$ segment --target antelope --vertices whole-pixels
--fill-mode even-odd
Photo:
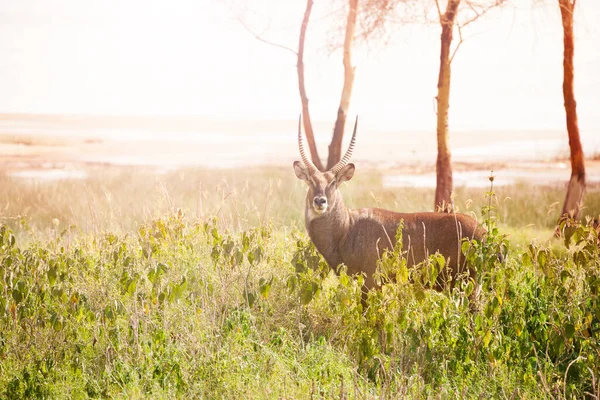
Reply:
[[[376,287],[374,277],[378,260],[386,249],[392,250],[395,245],[395,233],[403,220],[402,250],[406,252],[407,266],[411,267],[425,260],[429,255],[438,252],[447,260],[446,264],[453,279],[457,277],[462,257],[461,244],[463,238],[480,239],[485,232],[478,224],[477,220],[464,214],[431,212],[403,213],[377,208],[367,208],[351,209],[346,207],[339,189],[342,183],[351,179],[355,171],[354,163],[349,163],[355,143],[358,118],[357,117],[349,147],[339,162],[326,172],[320,172],[305,154],[302,137],[301,120],[298,125],[298,145],[303,164],[297,160],[293,164],[295,175],[307,184],[308,188],[305,203],[305,227],[312,242],[331,268],[335,269],[342,264],[346,265],[348,274],[365,273],[364,289],[369,290]],[[473,271],[467,271],[473,276]]]

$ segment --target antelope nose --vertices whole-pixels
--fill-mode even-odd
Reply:
[[[314,203],[317,207],[321,207],[326,204],[327,200],[325,197],[315,197],[314,199]]]

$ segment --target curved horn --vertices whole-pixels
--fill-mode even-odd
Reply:
[[[301,157],[304,164],[309,170],[311,172],[317,171],[318,169],[317,168],[310,159],[306,156],[303,145],[302,134],[301,130],[302,120],[302,114],[300,114],[298,126],[298,144]]]
[[[358,114],[356,118],[352,137],[348,148],[341,160],[330,169],[330,172],[337,174],[343,167],[347,165],[351,157],[355,142],[356,134],[357,130]]]

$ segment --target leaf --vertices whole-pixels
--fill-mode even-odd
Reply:
[[[147,275],[148,279],[153,285],[156,283],[157,279],[157,274],[155,269],[151,269],[148,273]]]
[[[438,273],[445,268],[446,264],[446,260],[444,256],[442,254],[436,253],[435,259],[439,268],[438,269]]]
[[[158,302],[162,304],[165,300],[167,297],[167,292],[166,294],[167,289],[164,289],[164,290],[160,292],[158,298]]]
[[[522,260],[522,264],[525,266],[530,266],[532,265],[532,261],[531,257],[529,253],[523,253],[521,258]]]
[[[465,290],[465,294],[468,298],[473,293],[474,289],[474,284],[472,280],[469,280],[466,286]]]
[[[491,330],[487,330],[487,331],[483,339],[483,346],[487,348],[489,344],[490,343],[492,338],[492,334]]]
[[[587,252],[583,251],[578,251],[574,253],[573,258],[574,261],[576,265],[581,266],[585,266],[587,265],[589,260]]]
[[[62,329],[63,325],[63,318],[62,316],[57,314],[54,312],[52,312],[51,316],[50,321],[55,331],[59,331]]]
[[[305,261],[301,258],[300,253],[296,253],[296,254],[293,259],[292,262],[294,266],[296,274],[297,273],[302,273],[306,271],[307,269],[305,263]]]
[[[244,255],[242,251],[238,248],[237,247],[234,253],[234,258],[236,265],[240,265],[243,261],[243,257]]]
[[[175,286],[173,290],[174,291],[175,299],[180,299],[187,288],[187,280],[185,276],[184,276],[178,285]]]
[[[313,294],[309,286],[303,286],[301,293],[301,300],[302,304],[307,304],[312,300],[313,296]]]
[[[517,336],[520,336],[522,332],[523,328],[522,324],[519,322],[515,322],[513,326],[514,329]]]
[[[469,249],[469,248],[471,244],[468,240],[464,240],[461,246],[462,254],[465,255]]]
[[[212,259],[215,264],[219,261],[220,256],[220,252],[218,246],[215,245],[212,249],[211,256]]]
[[[445,260],[442,255],[436,254],[433,259],[435,261],[428,264],[428,271],[429,284],[433,286],[436,284],[437,278],[440,270],[443,269],[443,265],[445,264]]]
[[[248,253],[247,258],[248,256],[248,261],[253,265],[260,262],[262,258],[262,247],[258,246],[254,248],[252,252]]]
[[[63,289],[59,288],[54,288],[51,293],[53,294],[51,295],[58,299],[60,299],[63,297],[64,293]]]
[[[540,267],[544,267],[546,265],[547,259],[547,255],[545,251],[540,251],[538,254],[537,260]]]
[[[287,286],[291,291],[295,290],[296,286],[298,282],[297,276],[292,274],[292,275],[289,276],[287,280]]]
[[[12,290],[12,296],[15,302],[18,304],[22,301],[23,297],[23,293],[17,288],[16,288]]]
[[[220,236],[218,231],[216,227],[213,227],[211,231],[211,234],[214,240],[215,245],[216,244],[221,242],[222,240],[221,236]]]
[[[357,279],[357,286],[360,288],[364,287],[365,279],[363,274],[359,274],[356,279]]]
[[[573,324],[569,322],[568,321],[565,325],[565,334],[568,339],[570,339],[574,336],[575,330],[575,328]]]
[[[254,250],[254,258],[255,258],[257,263],[258,263],[262,260],[263,254],[262,247],[258,246],[256,246],[256,248]]]
[[[308,282],[302,287],[301,298],[302,304],[308,304],[313,298],[316,292],[318,291],[319,287],[315,282]]]
[[[273,275],[268,281],[264,278],[260,278],[259,283],[259,289],[260,293],[263,298],[267,298],[270,291],[273,279]]]
[[[344,273],[339,276],[339,280],[340,284],[344,287],[348,287],[349,283],[349,279],[348,275]]]
[[[114,320],[115,318],[115,314],[110,306],[106,306],[103,313],[105,318],[106,319],[110,320]]]
[[[408,270],[407,266],[403,263],[398,270],[397,277],[397,279],[399,283],[407,283],[408,281]]]
[[[245,299],[247,302],[249,307],[252,307],[255,302],[256,298],[256,295],[253,293],[246,290],[245,291]]]
[[[425,298],[425,292],[422,286],[420,285],[415,285],[414,290],[415,298],[419,301],[423,301]]]
[[[560,354],[561,351],[564,346],[564,340],[562,336],[560,335],[556,335],[553,340],[552,342],[553,348],[556,354]]]
[[[224,253],[227,255],[231,254],[234,247],[234,243],[232,240],[228,239],[225,243],[224,241],[223,247]]]
[[[126,291],[129,295],[133,295],[134,291],[135,292],[137,285],[135,280],[134,279],[130,279],[128,282],[127,288]]]
[[[250,243],[250,239],[247,233],[245,232],[243,232],[242,236],[242,240],[243,252],[245,252],[248,250]]]

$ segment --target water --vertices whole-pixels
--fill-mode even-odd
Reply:
[[[34,117],[0,116],[0,155],[11,177],[47,181],[66,179],[85,179],[86,175],[80,167],[87,164],[149,166],[164,170],[185,166],[198,166],[216,168],[236,168],[263,165],[290,166],[294,160],[298,160],[296,121],[214,121],[204,118],[174,118]],[[569,180],[569,165],[553,163],[548,171],[548,161],[557,156],[568,156],[569,152],[567,134],[560,130],[514,131],[450,131],[450,138],[453,163],[484,164],[486,169],[454,172],[454,186],[487,187],[490,168],[496,170],[496,185],[509,185],[522,181],[544,184]],[[360,173],[361,168],[380,168],[404,169],[408,166],[420,165],[419,173],[385,175],[385,186],[421,187],[435,187],[436,136],[433,131],[409,131],[371,129],[367,126],[359,127],[356,148],[352,159]],[[320,155],[324,160],[333,124],[316,122],[314,126]],[[587,154],[600,152],[600,132],[581,132],[583,146]],[[593,174],[588,174],[590,181],[596,179]],[[40,167],[40,160],[49,165]]]
[[[24,169],[26,170],[10,171],[6,174],[11,177],[27,181],[38,181],[47,182],[71,179],[84,179],[88,176],[86,172],[82,170],[47,169]]]

